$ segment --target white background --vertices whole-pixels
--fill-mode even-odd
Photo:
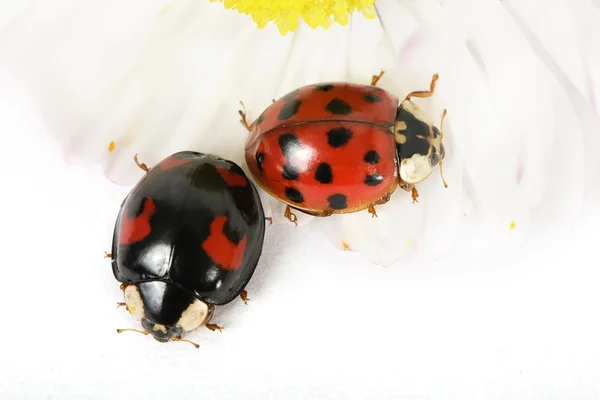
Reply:
[[[103,251],[109,251],[113,226],[120,204],[129,189],[111,184],[98,166],[66,166],[57,145],[46,134],[22,97],[5,90],[0,101],[2,250],[2,270],[0,350],[0,399],[68,398],[73,399],[175,398],[212,399],[330,398],[341,399],[368,398],[588,399],[600,397],[600,355],[598,231],[599,214],[586,214],[572,226],[550,231],[540,224],[524,248],[508,258],[470,257],[459,251],[433,263],[398,263],[388,268],[370,265],[359,254],[335,250],[311,224],[298,228],[282,225],[267,229],[264,255],[248,288],[250,300],[246,307],[240,300],[218,310],[213,321],[226,327],[222,334],[201,330],[187,337],[201,344],[199,351],[184,343],[162,344],[136,333],[116,334],[116,328],[138,327],[125,310],[115,306],[122,296]]]

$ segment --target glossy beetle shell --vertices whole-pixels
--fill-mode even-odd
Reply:
[[[112,250],[112,266],[115,279],[125,283],[137,283],[147,281],[160,281],[174,284],[208,304],[219,305],[228,303],[241,293],[253,274],[261,254],[265,229],[265,221],[262,206],[257,192],[240,167],[234,163],[209,154],[185,151],[166,158],[150,170],[130,192],[119,213],[114,231]]]
[[[260,186],[271,195],[295,208],[318,215],[352,212],[386,201],[397,186],[398,162],[394,132],[399,99],[378,87],[345,83],[325,83],[305,86],[289,93],[268,107],[257,120],[248,138],[245,149],[246,161],[252,174]]]

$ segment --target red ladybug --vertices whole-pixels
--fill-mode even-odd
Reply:
[[[250,131],[245,148],[245,157],[251,173],[259,185],[268,193],[287,204],[285,216],[294,223],[297,217],[291,213],[290,207],[315,216],[328,216],[335,213],[349,213],[367,209],[376,217],[374,205],[386,203],[397,186],[411,192],[414,202],[419,195],[414,185],[421,182],[431,174],[434,166],[439,165],[443,183],[442,162],[445,152],[442,142],[443,134],[417,105],[411,101],[411,97],[428,97],[433,94],[438,75],[433,75],[429,90],[412,92],[400,103],[398,98],[375,85],[384,72],[372,77],[371,86],[339,82],[308,85],[290,92],[265,109],[255,122],[249,125],[246,120],[245,110],[240,112],[242,124]]]

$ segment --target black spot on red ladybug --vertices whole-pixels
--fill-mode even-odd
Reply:
[[[255,126],[257,126],[261,124],[264,120],[264,116],[262,113],[255,122]]]
[[[364,99],[369,102],[372,103],[377,103],[382,101],[382,99],[376,95],[369,93],[364,95]]]
[[[346,144],[351,139],[352,135],[352,131],[346,128],[335,128],[327,131],[328,139],[328,144],[334,148],[338,148]]]
[[[303,196],[301,192],[294,188],[288,187],[286,187],[285,192],[286,197],[293,202],[298,203],[302,203],[304,200]]]
[[[347,208],[347,198],[345,195],[341,194],[335,194],[333,195],[328,197],[327,199],[329,203],[330,208],[336,210],[341,210]]]
[[[299,91],[299,89],[296,89],[288,93],[281,97],[281,99],[287,102],[288,101],[292,99],[296,96]]]
[[[371,174],[367,175],[364,181],[365,184],[369,186],[376,186],[380,184],[384,181],[384,176],[380,174]]]
[[[278,140],[278,143],[283,154],[287,158],[294,154],[301,146],[297,136],[292,133],[287,133],[280,136]]]
[[[371,150],[364,155],[364,161],[368,163],[373,165],[378,163],[380,160],[380,156],[375,150]]]
[[[299,174],[298,170],[289,164],[284,166],[283,170],[282,177],[287,180],[295,180],[298,178]]]
[[[261,152],[257,152],[255,156],[257,166],[260,172],[261,171],[262,173],[263,169],[263,164],[265,156],[265,154]]]
[[[351,113],[352,111],[350,104],[340,99],[336,98],[334,98],[327,104],[326,109],[329,112],[336,115],[347,115]]]
[[[300,108],[302,101],[296,99],[292,99],[285,102],[282,107],[277,118],[281,121],[289,119],[296,115]]]
[[[319,164],[316,170],[315,175],[315,179],[319,182],[323,184],[328,184],[332,182],[333,177],[332,170],[331,166],[327,163],[322,162],[324,163]]]
[[[315,88],[315,90],[319,91],[323,91],[324,92],[332,90],[334,87],[334,85],[332,84],[320,84],[322,85],[317,85]]]

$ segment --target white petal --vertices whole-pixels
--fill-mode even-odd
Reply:
[[[302,25],[297,32],[282,37],[273,25],[259,31],[249,17],[225,10],[220,3],[185,1],[167,3],[161,0],[105,1],[100,5],[64,0],[51,4],[41,1],[22,2],[0,14],[0,28],[12,33],[10,40],[3,38],[0,65],[38,97],[50,131],[60,139],[70,162],[102,162],[107,176],[117,183],[132,184],[142,175],[131,159],[135,153],[150,166],[172,152],[184,149],[215,153],[235,161],[247,171],[242,155],[247,133],[239,122],[239,100],[245,101],[250,123],[276,98],[302,85],[323,81],[346,81],[366,83],[383,68],[386,72],[378,85],[401,98],[411,91],[426,89],[433,73],[441,74],[434,97],[414,100],[436,120],[444,107],[449,110],[444,125],[446,154],[444,173],[450,188],[444,189],[436,170],[430,179],[419,185],[419,203],[413,205],[409,194],[398,190],[387,205],[377,206],[378,219],[365,212],[317,219],[297,211],[298,229],[312,221],[336,247],[356,250],[375,263],[389,265],[403,257],[415,256],[423,260],[436,259],[460,247],[465,251],[507,253],[526,240],[533,222],[570,220],[580,213],[586,195],[600,184],[599,135],[600,73],[599,8],[596,2],[562,0],[550,3],[484,0],[402,2],[395,0],[377,0],[375,21],[353,16],[348,25],[314,30]],[[283,216],[285,205],[260,190],[266,215],[273,217],[273,222],[294,225]]]

